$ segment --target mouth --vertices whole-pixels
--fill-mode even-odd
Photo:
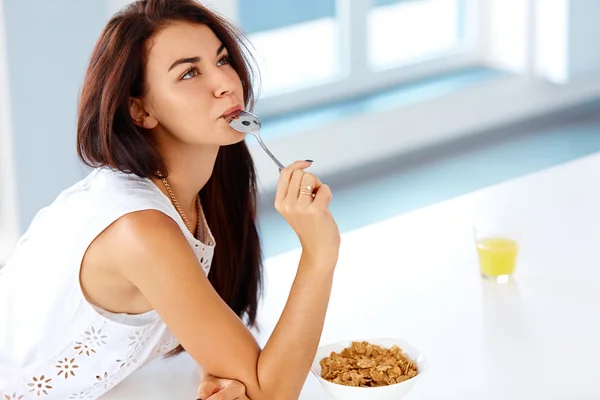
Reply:
[[[221,116],[221,118],[223,118],[229,122],[234,119],[238,117],[239,114],[242,109],[242,105],[235,105],[235,106],[228,108]]]

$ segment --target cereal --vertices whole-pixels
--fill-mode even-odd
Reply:
[[[418,371],[415,363],[403,354],[401,349],[395,345],[388,349],[365,342],[352,342],[351,346],[343,349],[341,353],[332,352],[330,356],[324,358],[320,361],[321,369],[321,377],[326,380],[341,385],[360,387],[372,387],[385,386],[405,381],[417,375]]]

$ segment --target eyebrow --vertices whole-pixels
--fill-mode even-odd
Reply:
[[[201,59],[201,57],[196,56],[194,57],[189,57],[180,59],[174,62],[169,68],[169,72],[178,65],[192,63],[198,63]],[[216,55],[218,56],[224,51],[226,47],[225,44],[221,43],[221,44],[217,51]]]

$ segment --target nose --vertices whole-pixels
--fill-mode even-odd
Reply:
[[[233,78],[222,69],[216,68],[213,75],[214,83],[214,87],[213,91],[215,97],[223,97],[231,94],[235,91],[236,83]]]

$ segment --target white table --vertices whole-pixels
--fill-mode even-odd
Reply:
[[[404,338],[422,351],[431,366],[407,398],[411,400],[428,399],[543,399],[600,400],[600,154],[579,160],[482,190],[345,234],[330,305],[322,338],[322,344],[338,340],[384,336]],[[523,223],[524,232],[518,268],[513,282],[501,285],[480,280],[472,235],[472,222],[477,215],[508,210]],[[194,399],[196,382],[194,362],[186,355],[176,359],[147,366],[111,392],[105,399]],[[264,343],[280,315],[295,273],[299,251],[293,251],[267,260],[266,265],[266,297],[260,313],[264,331],[259,340]],[[328,399],[315,378],[310,375],[300,398],[304,400]]]

